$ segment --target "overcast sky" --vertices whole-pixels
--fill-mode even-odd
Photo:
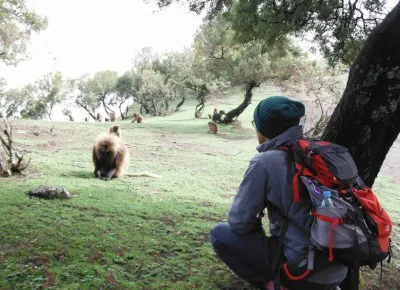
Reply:
[[[141,0],[27,0],[28,5],[41,15],[47,16],[49,23],[48,28],[32,38],[31,44],[28,49],[30,60],[22,62],[16,67],[0,67],[0,75],[6,77],[9,87],[22,85],[33,81],[51,71],[59,70],[68,77],[77,77],[85,73],[91,73],[102,70],[115,70],[121,73],[131,68],[133,56],[145,46],[151,46],[156,51],[161,52],[167,50],[180,50],[191,45],[193,36],[201,22],[201,17],[189,12],[187,8],[175,5],[160,12],[154,5],[146,4]]]
[[[150,46],[156,51],[161,52],[167,50],[181,50],[185,46],[190,46],[195,32],[202,20],[201,16],[188,12],[187,8],[176,5],[159,12],[154,5],[145,4],[143,0],[27,0],[28,5],[38,13],[48,17],[49,25],[47,29],[39,34],[33,36],[28,49],[30,60],[22,62],[16,67],[8,67],[0,66],[0,76],[5,77],[8,83],[9,87],[20,86],[34,81],[46,73],[59,70],[67,77],[78,77],[85,73],[93,73],[97,71],[110,69],[122,73],[130,68],[133,56],[143,47]],[[399,0],[388,0],[388,9],[394,6]]]

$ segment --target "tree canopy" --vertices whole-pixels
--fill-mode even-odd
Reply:
[[[188,1],[176,0],[155,0],[160,8],[166,7],[175,2],[181,2],[187,4],[190,10],[199,13],[205,10],[209,19],[222,14],[229,20],[235,33],[235,37],[237,41],[244,43],[254,40],[259,40],[271,45],[278,43],[285,37],[289,35],[300,36],[312,36],[314,42],[321,53],[332,63],[339,61],[349,65],[354,61],[366,38],[385,16],[384,0],[330,0],[324,1],[314,0],[192,0]]]
[[[47,27],[47,19],[30,10],[26,5],[25,0],[0,0],[0,61],[8,65],[16,65],[19,61],[23,59],[26,53],[26,46],[31,37],[32,32],[39,32]]]

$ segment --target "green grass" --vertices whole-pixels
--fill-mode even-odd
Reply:
[[[215,224],[226,221],[228,209],[250,159],[255,153],[256,139],[250,122],[255,105],[268,93],[272,94],[271,88],[256,90],[253,103],[239,119],[242,126],[221,126],[221,136],[207,134],[207,119],[193,119],[194,108],[188,104],[178,113],[171,116],[146,119],[144,124],[132,124],[128,122],[120,122],[123,137],[131,152],[130,172],[143,169],[162,175],[162,179],[124,177],[107,182],[94,178],[90,152],[96,135],[108,129],[109,123],[56,123],[41,121],[13,121],[17,144],[24,149],[32,160],[32,165],[24,176],[0,179],[0,230],[0,289],[194,289],[245,289],[250,287],[238,279],[216,258],[208,241],[208,234]],[[71,200],[53,200],[29,199],[24,193],[40,185],[63,185],[75,195]],[[399,212],[394,201],[400,198],[400,186],[391,182],[388,178],[380,177],[376,186],[384,204],[395,219],[399,221]],[[240,102],[243,92],[231,91],[218,102],[213,103],[207,107],[204,115],[211,113],[214,106],[227,110]],[[371,276],[371,286],[377,279]],[[39,132],[38,137],[31,132]]]

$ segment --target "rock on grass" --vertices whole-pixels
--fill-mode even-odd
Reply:
[[[47,199],[69,199],[73,196],[71,194],[66,188],[57,186],[39,186],[39,187],[35,189],[28,192],[27,193],[28,196],[33,197],[37,197]]]

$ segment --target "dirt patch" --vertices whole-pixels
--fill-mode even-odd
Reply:
[[[107,285],[112,287],[112,289],[119,289],[119,285],[118,282],[117,282],[112,274],[110,274],[106,277],[106,281]]]
[[[235,136],[231,135],[222,133],[219,133],[215,135],[217,136],[217,137],[228,140],[238,140],[236,141],[245,140],[250,140],[256,138],[253,136]]]
[[[177,253],[172,251],[161,251],[159,255],[164,258],[171,258],[177,256]]]
[[[88,260],[91,262],[98,262],[102,260],[103,258],[103,253],[99,251],[95,250],[94,250]]]
[[[201,219],[201,220],[217,222],[221,222],[223,219],[220,217],[216,215],[207,213],[205,214],[204,214],[198,217]]]
[[[177,223],[169,216],[164,216],[166,217],[163,217],[159,220],[162,222],[167,225],[173,226]]]
[[[169,135],[159,134],[159,138],[156,139],[155,143],[159,145],[164,148],[170,148],[181,151],[186,152],[190,152],[203,153],[207,155],[218,156],[229,156],[233,155],[229,152],[226,152],[226,150],[218,149],[210,145],[205,145],[199,144],[195,142],[188,142],[187,140],[178,137],[173,134]],[[220,134],[216,134],[217,137],[230,136],[222,133]],[[247,137],[243,138],[242,139],[248,139]],[[228,137],[227,139],[232,139]],[[233,140],[235,138],[237,137],[233,137]]]
[[[35,256],[29,256],[25,262],[27,264],[31,264],[36,267],[42,267],[44,271],[44,276],[45,276],[47,280],[41,286],[44,288],[48,288],[53,285],[56,279],[56,274],[50,271],[48,267],[51,261],[50,258],[45,255],[39,255]]]
[[[46,266],[50,263],[50,259],[47,256],[43,255],[37,255],[39,256],[34,256],[28,257],[28,258],[25,263],[28,264],[32,264],[36,266]]]
[[[380,274],[381,270],[379,265],[374,271],[367,269],[362,270],[363,289],[368,290],[394,289],[400,289],[396,288],[400,285],[400,278],[398,274],[398,269],[394,266],[389,266],[384,262],[382,270],[382,279],[380,279]]]
[[[6,260],[6,256],[4,255],[0,255],[0,264]]]
[[[215,207],[215,203],[206,201],[202,201],[204,202],[200,202],[200,205],[206,207],[210,207],[214,208]]]
[[[69,250],[67,248],[63,248],[65,249],[62,249],[54,253],[53,256],[57,261],[64,261],[66,258],[68,254]]]
[[[99,217],[106,216],[105,214],[100,211],[101,210],[96,207],[92,206],[80,206],[69,204],[63,204],[60,206],[68,208],[72,208],[86,214],[91,214],[95,217]]]
[[[125,253],[123,251],[119,251],[118,250],[117,255],[122,258],[125,257]]]
[[[47,269],[45,271],[45,275],[47,279],[47,281],[46,282],[42,284],[42,287],[46,289],[53,285],[56,279],[56,274]]]
[[[209,234],[207,233],[204,233],[200,234],[197,236],[196,241],[200,243],[201,244],[205,244],[209,242]]]
[[[229,200],[233,200],[235,196],[235,194],[224,194],[220,196],[223,198]]]
[[[57,144],[56,141],[50,141],[47,143],[41,144],[37,144],[36,147],[42,149],[50,150],[55,149],[57,148]]]

